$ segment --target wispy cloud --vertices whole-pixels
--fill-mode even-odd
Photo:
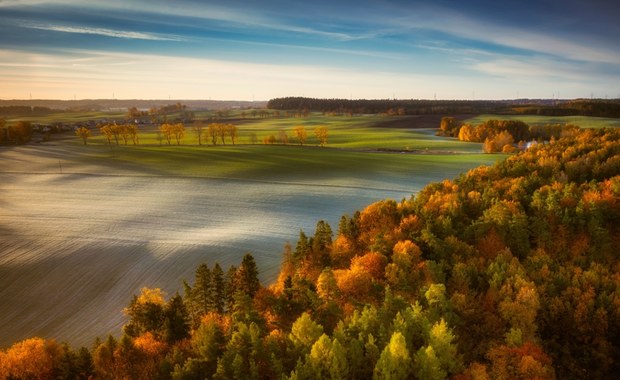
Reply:
[[[182,41],[182,38],[175,36],[166,36],[150,33],[130,31],[126,31],[92,27],[81,27],[60,25],[26,24],[21,26],[28,28],[51,31],[68,33],[96,35],[116,38],[127,39],[149,40],[154,41]]]
[[[428,7],[419,11],[414,15],[386,22],[394,23],[410,31],[423,30],[431,30],[461,39],[467,39],[493,45],[540,54],[551,55],[564,59],[578,61],[584,61],[613,64],[620,62],[620,53],[617,49],[598,44],[597,38],[581,35],[579,40],[570,35],[553,31],[503,23],[490,17],[481,18],[449,9],[433,7]]]

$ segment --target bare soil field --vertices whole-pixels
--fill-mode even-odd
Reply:
[[[118,334],[125,320],[121,310],[141,287],[161,287],[170,294],[181,289],[181,279],[191,280],[197,264],[219,262],[225,270],[230,264],[237,264],[247,251],[256,257],[264,284],[274,279],[280,264],[282,248],[285,242],[295,243],[300,229],[311,235],[318,220],[327,220],[335,230],[342,213],[351,213],[376,200],[387,198],[400,199],[419,189],[411,188],[409,192],[371,189],[323,184],[270,183],[265,182],[139,174],[129,166],[109,167],[83,163],[63,146],[51,145],[4,148],[0,151],[0,300],[0,347],[6,347],[16,341],[34,336],[64,340],[74,345],[90,345],[95,336],[105,337],[108,333]]]

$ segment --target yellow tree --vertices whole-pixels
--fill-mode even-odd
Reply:
[[[235,143],[235,141],[238,135],[238,130],[236,126],[232,124],[227,124],[226,126],[227,134],[230,136],[232,144],[234,145]]]
[[[119,146],[119,138],[121,135],[123,128],[122,126],[115,124],[111,125],[110,126],[110,130],[115,140],[117,146],[118,144]]]
[[[178,123],[173,125],[172,126],[172,136],[173,134],[178,145],[180,145],[180,143],[182,139],[185,135],[185,127],[183,123]]]
[[[91,135],[91,133],[89,129],[84,127],[79,127],[81,128],[77,128],[75,132],[77,136],[83,140],[84,145],[87,145],[87,141],[88,139]]]
[[[170,145],[171,143],[172,134],[172,130],[173,126],[167,123],[163,123],[165,124],[160,125],[159,130],[161,134],[166,140],[167,144]]]
[[[138,127],[133,124],[129,124],[125,126],[126,130],[126,132],[132,140],[133,144],[136,145],[139,143],[138,131]]]
[[[61,346],[52,340],[48,341],[35,337],[16,343],[5,352],[0,351],[0,379],[50,379],[54,378],[54,369],[58,364],[62,351]]]
[[[328,138],[328,131],[327,127],[323,126],[321,126],[316,128],[313,130],[318,141],[320,146],[323,146],[327,144]]]
[[[103,125],[100,129],[100,133],[104,135],[106,137],[108,144],[111,144],[111,140],[113,136],[111,126],[109,125]]]
[[[294,128],[294,133],[298,140],[302,147],[307,138],[307,132],[304,126],[298,126]]]
[[[127,124],[119,126],[120,131],[119,134],[123,140],[124,144],[127,145],[128,141],[131,136],[131,132],[130,130],[132,126],[133,125]]]
[[[208,135],[211,139],[212,144],[215,145],[217,144],[217,140],[219,127],[219,123],[210,123],[207,127],[207,133]]]
[[[225,145],[225,139],[228,132],[227,127],[227,125],[222,123],[218,123],[217,126],[217,133],[220,138],[223,145]]]

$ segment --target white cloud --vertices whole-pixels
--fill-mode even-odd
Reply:
[[[28,28],[68,33],[83,34],[97,35],[117,38],[162,41],[181,41],[182,39],[178,37],[163,36],[158,34],[129,31],[123,31],[103,28],[85,27],[81,27],[58,25],[50,25],[26,24],[21,26]]]

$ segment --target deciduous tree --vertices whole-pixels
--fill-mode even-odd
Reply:
[[[321,127],[317,127],[314,129],[314,133],[318,141],[320,146],[322,146],[322,147],[326,145],[328,141],[328,131],[327,127],[323,126],[319,126]]]
[[[307,132],[304,126],[298,126],[294,128],[294,133],[300,145],[303,146],[307,138]]]
[[[86,145],[87,145],[87,141],[91,136],[91,132],[88,128],[82,127],[80,127],[75,130],[76,135],[83,140],[83,144]]]

